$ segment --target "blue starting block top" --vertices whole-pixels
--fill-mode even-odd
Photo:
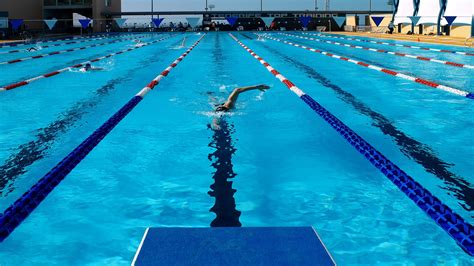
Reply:
[[[317,234],[313,227],[280,227],[274,228],[223,227],[219,228],[147,228],[132,264],[137,266],[150,265],[223,265],[227,266],[238,265],[336,265],[334,261]]]

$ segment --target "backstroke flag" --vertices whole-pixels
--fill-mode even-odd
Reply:
[[[91,22],[91,20],[89,19],[79,19],[80,25],[81,23],[82,28],[86,29],[89,25]]]
[[[333,18],[338,26],[340,28],[341,28],[346,19],[346,17],[333,17]]]
[[[197,26],[200,20],[200,18],[198,17],[187,17],[186,19],[189,25],[193,28]]]
[[[312,18],[309,16],[303,16],[305,17],[301,17],[299,18],[301,23],[304,25],[302,26],[306,28],[310,22]]]
[[[125,18],[116,18],[114,19],[116,23],[118,26],[118,27],[122,28],[125,23],[127,19]]]
[[[416,25],[419,21],[421,17],[419,16],[409,16],[410,20],[411,20],[413,25]]]
[[[444,17],[446,20],[449,26],[451,26],[457,17],[458,16],[444,16]]]
[[[372,16],[372,19],[376,26],[378,27],[380,25],[384,18],[383,16]]]
[[[274,19],[273,17],[261,17],[261,18],[267,27],[271,27],[270,26],[272,23]]]
[[[165,18],[157,18],[155,19],[156,18],[152,19],[152,21],[156,27],[159,27],[162,22],[164,19]]]
[[[234,26],[237,21],[238,18],[236,17],[227,17],[226,19],[231,26]]]
[[[52,30],[56,23],[57,23],[57,19],[46,19],[48,20],[44,20],[45,24],[47,25],[50,30]]]
[[[22,19],[14,19],[10,20],[10,21],[13,29],[16,30],[23,24],[24,20]]]

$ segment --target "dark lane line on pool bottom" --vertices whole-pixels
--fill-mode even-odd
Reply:
[[[213,128],[209,123],[208,128],[213,131],[212,139],[208,146],[216,150],[208,155],[208,159],[212,162],[211,166],[216,170],[213,175],[214,183],[210,186],[211,190],[208,195],[215,198],[215,202],[210,211],[216,214],[216,218],[210,224],[211,227],[239,227],[242,225],[239,219],[242,213],[236,209],[236,204],[234,196],[237,190],[232,188],[233,182],[229,181],[237,176],[233,169],[232,157],[236,150],[232,136],[235,132],[234,125],[227,121],[225,117],[220,117],[216,121],[219,128]],[[224,57],[219,33],[215,37],[215,43],[212,56],[214,69],[211,73],[215,73],[220,77],[227,80],[231,79],[226,70],[225,63],[227,61]]]
[[[444,182],[448,187],[441,187],[448,191],[448,195],[453,192],[459,203],[465,210],[470,212],[474,210],[474,188],[466,179],[451,172],[448,168],[455,164],[445,162],[436,156],[436,152],[427,145],[416,140],[399,129],[387,118],[383,115],[375,111],[353,95],[334,84],[327,78],[309,66],[288,56],[265,44],[260,44],[272,53],[282,58],[287,62],[293,65],[305,73],[312,79],[335,92],[338,98],[350,105],[361,114],[372,120],[372,125],[380,129],[382,133],[391,137],[404,155],[418,163],[428,172],[434,175]]]
[[[60,114],[59,118],[44,128],[36,129],[36,139],[18,146],[15,150],[16,152],[10,155],[3,165],[0,165],[0,197],[5,197],[14,190],[14,183],[17,178],[27,172],[26,168],[36,162],[44,158],[57,140],[79,121],[85,115],[93,111],[91,110],[106,98],[119,84],[129,81],[134,75],[132,74],[141,70],[139,69],[145,68],[157,62],[146,58],[139,62],[141,68],[135,68],[129,71],[121,77],[111,80],[106,84],[94,92],[92,97],[77,102],[68,110]],[[180,40],[171,45],[176,46],[180,44]]]
[[[216,170],[213,175],[214,183],[210,186],[211,190],[207,193],[211,196],[215,198],[215,204],[209,211],[216,213],[216,218],[210,223],[211,227],[239,227],[242,225],[239,220],[241,212],[236,209],[236,204],[234,196],[237,190],[232,188],[233,182],[228,180],[234,179],[237,175],[233,170],[232,157],[236,150],[233,144],[232,134],[235,132],[233,124],[229,124],[225,119],[219,119],[218,125],[220,129],[212,129],[211,125],[209,127],[213,132],[212,141],[208,146],[215,149],[214,153],[209,154],[208,159],[213,163],[211,164]]]

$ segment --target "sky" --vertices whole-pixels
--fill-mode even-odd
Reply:
[[[372,10],[391,10],[386,3],[390,0],[331,0],[330,10],[369,10],[369,2],[372,1]],[[204,10],[205,6],[205,0],[154,0],[155,11],[190,11]],[[314,10],[315,4],[315,0],[263,0],[263,10]],[[215,10],[260,10],[260,0],[208,0],[208,4],[215,4]],[[122,11],[149,11],[151,8],[151,0],[122,0]],[[317,0],[319,9],[324,11],[325,0]]]

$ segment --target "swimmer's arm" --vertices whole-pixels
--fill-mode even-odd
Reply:
[[[231,93],[226,102],[224,105],[228,108],[232,108],[237,100],[239,94],[244,92],[257,89],[263,91],[269,89],[269,86],[265,85],[255,85],[257,86],[253,86],[241,87],[237,88]]]
[[[265,85],[262,84],[262,85],[249,86],[245,87],[240,87],[234,90],[234,93],[236,90],[240,92],[239,93],[251,90],[256,90],[256,89],[264,91],[265,90],[269,89],[269,86]]]

